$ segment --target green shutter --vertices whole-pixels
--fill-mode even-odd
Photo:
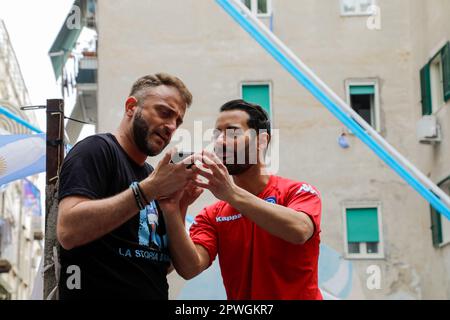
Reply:
[[[81,28],[76,28],[70,29],[66,23],[64,23],[55,40],[49,52],[50,53],[57,53],[62,51],[62,55],[55,55],[50,57],[56,79],[62,76],[62,71],[72,51],[76,46],[79,37],[80,37],[82,30],[86,23],[86,1],[76,0],[73,5],[81,9],[82,16],[81,19]],[[74,16],[74,11],[71,9],[65,21],[68,21],[69,18]]]
[[[429,207],[431,208],[431,223],[432,239],[433,245],[434,247],[438,247],[442,242],[443,241],[442,234],[441,215],[432,207]]]
[[[375,93],[375,87],[372,85],[368,86],[350,86],[350,94],[353,95],[374,95]]]
[[[446,101],[450,100],[450,42],[446,44],[446,46],[442,49],[441,58],[442,56],[443,75],[444,97],[444,101]]]
[[[360,208],[356,209],[346,209],[347,237],[347,242],[379,242],[379,238],[378,217],[377,208]]]
[[[430,70],[430,66],[428,63],[420,72],[421,89],[422,105],[422,115],[431,115],[432,113],[432,106],[431,89]]]
[[[432,206],[430,206],[431,218],[431,224],[432,238],[433,244],[435,247],[439,247],[439,246],[443,241],[441,214],[435,210]],[[450,180],[450,177],[448,177],[442,181],[438,183],[438,187],[444,190],[445,193],[450,194],[450,184],[448,190],[446,190],[442,187]]]
[[[243,99],[244,100],[250,103],[258,104],[267,112],[269,116],[271,115],[270,94],[270,90],[269,85],[243,85],[242,89]]]

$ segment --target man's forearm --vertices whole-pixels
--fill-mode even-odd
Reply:
[[[302,244],[308,240],[311,235],[310,227],[312,223],[307,215],[279,205],[269,203],[261,199],[241,188],[237,188],[235,193],[228,203],[244,216],[253,221],[260,227],[272,234],[286,241],[296,244]]]
[[[69,249],[84,245],[98,239],[117,228],[134,216],[139,211],[132,189],[128,189],[123,192],[115,196],[106,199],[96,200],[88,200],[82,201],[70,208],[65,208],[60,205],[60,209],[58,221],[58,238],[61,244],[64,248]]]
[[[172,262],[178,274],[187,280],[191,279],[203,271],[206,266],[202,262],[199,254],[194,243],[192,241],[186,231],[183,218],[180,212],[169,213],[164,215],[169,239],[169,249],[171,254]]]

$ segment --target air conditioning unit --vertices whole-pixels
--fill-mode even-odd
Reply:
[[[441,142],[441,129],[438,123],[436,116],[431,115],[427,115],[422,117],[417,126],[417,137],[420,143],[429,144],[437,143]]]

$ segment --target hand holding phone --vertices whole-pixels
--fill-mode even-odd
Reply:
[[[171,162],[176,164],[181,162],[190,156],[194,154],[194,152],[178,151],[172,155]],[[189,163],[191,164],[187,164],[186,168],[189,169],[193,166],[194,163]]]

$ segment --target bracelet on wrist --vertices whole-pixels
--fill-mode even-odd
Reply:
[[[149,205],[150,203],[147,199],[139,183],[136,183],[138,189],[140,193],[140,195],[145,205]]]
[[[144,206],[143,200],[140,194],[139,188],[137,182],[133,182],[130,186],[136,201],[137,207],[141,210],[145,209],[145,204]]]

